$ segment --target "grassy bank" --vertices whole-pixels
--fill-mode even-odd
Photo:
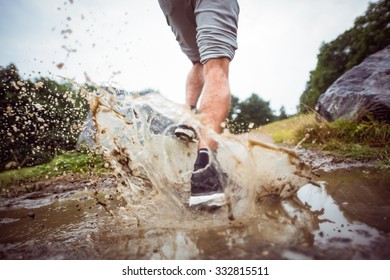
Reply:
[[[390,165],[390,125],[373,121],[360,124],[344,120],[338,120],[332,123],[321,121],[320,122],[313,112],[312,114],[296,116],[289,119],[272,123],[258,129],[259,132],[265,133],[271,135],[275,143],[290,146],[295,146],[300,143],[301,147],[318,150],[342,159],[347,158],[363,161],[379,160],[383,164]]]
[[[16,184],[26,182],[31,182],[54,177],[71,173],[76,173],[80,176],[87,175],[91,172],[98,174],[107,172],[107,170],[104,166],[104,160],[101,155],[92,153],[85,153],[74,151],[70,152],[66,152],[56,156],[53,160],[48,163],[32,167],[28,167],[0,172],[0,188],[12,184]]]

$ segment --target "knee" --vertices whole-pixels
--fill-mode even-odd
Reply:
[[[230,59],[226,57],[220,57],[222,58],[217,58],[208,60],[204,65],[204,75],[205,79],[209,78],[213,78],[228,79],[229,69]]]

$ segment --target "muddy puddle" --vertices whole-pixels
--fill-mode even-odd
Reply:
[[[361,168],[320,171],[320,187],[309,184],[302,187],[295,198],[283,199],[271,196],[263,197],[256,202],[254,215],[239,217],[232,221],[227,218],[227,210],[223,208],[212,213],[194,210],[184,206],[180,210],[182,215],[174,217],[156,209],[154,204],[142,206],[151,212],[146,223],[127,209],[123,200],[118,198],[115,183],[116,177],[103,178],[93,183],[89,180],[76,180],[72,183],[66,180],[53,181],[43,190],[26,194],[15,198],[1,198],[0,211],[0,258],[5,259],[390,259],[390,253],[390,189],[390,175],[387,169]]]
[[[106,90],[89,96],[92,118],[89,123],[92,140],[105,156],[112,169],[112,175],[101,178],[74,179],[65,178],[37,183],[29,188],[30,192],[0,197],[0,258],[5,259],[390,259],[390,188],[390,170],[356,165],[332,165],[315,162],[294,150],[279,147],[250,135],[235,136],[225,132],[221,135],[208,134],[219,144],[215,159],[222,176],[228,205],[211,212],[188,208],[190,178],[197,148],[196,142],[183,142],[173,137],[173,128],[179,124],[191,125],[197,132],[201,128],[201,117],[159,95],[142,96],[115,94]]]

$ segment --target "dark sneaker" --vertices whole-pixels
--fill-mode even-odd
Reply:
[[[222,186],[221,181],[220,175],[213,162],[211,162],[206,168],[198,170],[193,172],[191,179],[191,195],[189,201],[189,206],[192,207],[209,208],[220,207],[226,204],[225,197]]]
[[[184,142],[194,142],[196,141],[198,137],[196,132],[195,129],[187,125],[183,125],[178,125],[175,129],[174,133],[176,137],[180,140]]]

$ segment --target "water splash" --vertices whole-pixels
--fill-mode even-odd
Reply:
[[[158,93],[150,93],[144,96],[100,88],[95,94],[88,94],[92,114],[96,130],[95,140],[108,159],[115,172],[122,180],[120,188],[129,209],[133,209],[140,217],[148,217],[156,213],[168,213],[176,220],[187,220],[190,213],[187,202],[190,191],[190,179],[197,149],[197,142],[184,143],[175,138],[173,132],[175,127],[180,124],[186,124],[198,131],[203,128],[201,122],[202,115],[195,114],[184,107],[168,100]],[[295,151],[262,142],[247,135],[236,136],[226,132],[220,135],[209,131],[209,135],[219,144],[216,159],[220,164],[221,170],[228,178],[225,184],[225,192],[228,198],[228,215],[240,218],[256,215],[257,211],[255,205],[260,197],[272,195],[282,198],[292,197],[304,185],[310,181],[311,169],[309,165],[302,161]],[[222,217],[227,214],[222,210],[223,214],[215,213]]]

